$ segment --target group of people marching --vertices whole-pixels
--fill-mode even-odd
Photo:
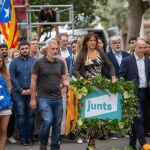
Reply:
[[[110,37],[107,53],[104,47],[104,43],[102,38],[97,36],[95,33],[89,32],[83,39],[68,41],[68,35],[64,33],[60,34],[58,40],[52,39],[47,41],[46,45],[40,49],[38,39],[33,39],[28,42],[24,41],[19,42],[18,50],[14,49],[9,50],[6,44],[0,44],[0,150],[4,149],[5,144],[7,137],[10,142],[14,143],[17,141],[13,138],[14,132],[15,119],[19,137],[19,141],[21,145],[25,146],[33,144],[35,121],[35,112],[37,108],[40,113],[41,122],[40,123],[39,136],[40,150],[46,150],[49,139],[51,136],[50,144],[51,150],[60,150],[60,140],[65,134],[65,128],[67,97],[67,89],[69,82],[73,77],[78,78],[82,77],[87,79],[96,73],[112,80],[112,82],[116,82],[121,76],[127,81],[133,81],[137,86],[136,95],[139,99],[138,101],[139,107],[137,108],[141,116],[133,119],[132,134],[130,134],[130,140],[129,144],[132,149],[136,149],[136,140],[138,139],[141,147],[146,146],[146,140],[145,136],[150,136],[150,95],[149,91],[150,85],[150,41],[146,41],[141,38],[130,38],[128,46],[128,51],[122,50],[122,41],[120,36],[114,36]],[[82,143],[82,138],[77,137],[77,142]],[[117,137],[111,137],[112,139]]]

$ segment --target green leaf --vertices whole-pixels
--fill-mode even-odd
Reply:
[[[109,80],[99,75],[95,75],[97,76],[88,79],[88,81],[82,78],[83,79],[78,79],[69,83],[73,86],[74,95],[77,91],[79,94],[79,113],[80,111],[83,106],[81,98],[94,90],[96,90],[100,89],[105,91],[109,94],[114,93],[114,94],[118,93],[122,93],[123,97],[121,102],[122,106],[122,119],[121,121],[108,119],[104,120],[95,118],[81,118],[79,114],[79,118],[77,122],[79,131],[82,135],[96,137],[94,138],[98,137],[98,133],[100,135],[105,135],[109,134],[109,132],[113,130],[116,131],[122,131],[125,133],[129,133],[132,125],[133,123],[133,119],[135,116],[139,116],[139,112],[136,110],[137,106],[137,98],[134,94],[136,87],[134,83],[135,82],[127,81],[125,82],[124,80],[118,81],[115,83],[113,83]]]

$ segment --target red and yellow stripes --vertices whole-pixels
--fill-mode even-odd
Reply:
[[[6,42],[6,43],[9,49],[10,48],[17,48],[18,44],[18,31],[17,22],[16,15],[13,3],[13,0],[10,0],[11,10],[10,8],[11,12],[11,20],[7,23],[0,22],[0,30],[3,35],[4,35]]]
[[[69,84],[68,91],[68,99],[67,110],[66,125],[66,134],[67,136],[70,132],[74,132],[75,130],[76,125],[78,116],[78,104],[79,102],[78,93],[74,93],[73,91],[73,87],[70,85]],[[72,123],[72,127],[71,125]]]

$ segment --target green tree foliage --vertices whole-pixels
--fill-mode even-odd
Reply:
[[[132,36],[137,36],[140,30],[140,27],[141,21],[136,20],[135,19],[138,18],[142,18],[143,15],[148,8],[147,5],[149,1],[150,4],[150,0],[29,0],[30,4],[37,5],[44,5],[48,4],[49,5],[64,5],[73,4],[74,8],[74,18],[75,28],[78,28],[91,27],[95,25],[100,22],[101,22],[104,27],[108,28],[113,26],[117,26],[126,34],[128,29],[129,30],[128,34],[129,35]],[[59,21],[68,21],[68,17],[69,15],[66,11],[63,15],[62,13],[61,20]],[[134,30],[137,30],[137,31],[132,32],[132,34],[130,35],[131,31],[133,31],[133,29],[130,30],[132,26],[127,22],[132,22],[132,24],[135,24]],[[96,16],[100,18],[101,19],[94,23],[96,24],[92,24],[95,19]],[[131,17],[133,16],[137,14],[137,16],[142,9],[142,14],[137,17]],[[146,12],[146,14],[145,18],[150,18],[149,13],[149,9],[147,14]],[[133,20],[133,19],[136,21],[132,21]]]
[[[103,25],[107,28],[114,26],[118,26],[122,31],[122,33],[127,33],[128,30],[128,38],[133,37],[139,36],[141,24],[142,17],[145,15],[145,17],[143,18],[149,19],[150,17],[150,0],[113,0],[108,0],[108,2],[107,6],[103,6],[99,5],[99,9],[98,9],[95,11],[98,16],[101,13],[103,13],[103,18],[101,18],[101,21]]]
[[[108,0],[107,6],[103,6],[99,5],[99,9],[98,9],[95,11],[96,15],[103,14],[102,18],[101,16],[100,16],[102,24],[107,28],[114,26],[117,26],[122,29],[123,27],[123,29],[127,27],[128,11],[128,4],[126,0]]]
[[[62,1],[58,0],[30,0],[30,4],[35,5],[47,5],[45,4],[52,5],[64,5],[73,4],[74,8],[74,16],[75,26],[78,27],[86,27],[90,26],[90,23],[94,20],[96,15],[94,11],[95,10],[99,8],[98,5],[98,4],[102,6],[106,6],[108,1],[109,0],[92,0],[94,1],[90,0],[60,0]],[[68,15],[67,13],[64,13],[61,21],[67,21]],[[100,16],[103,14],[99,14]]]

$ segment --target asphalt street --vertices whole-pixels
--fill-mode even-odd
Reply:
[[[120,138],[116,140],[109,140],[103,141],[97,140],[96,142],[96,146],[97,150],[114,150],[115,147],[116,149],[117,150],[118,150],[119,147],[119,150],[124,150],[124,148],[128,146],[128,144],[129,138]],[[60,150],[86,150],[87,144],[86,142],[82,144],[78,144],[75,142],[63,142],[61,145],[61,146]],[[38,142],[35,142],[37,143],[33,143],[35,144],[31,146],[21,146],[18,144],[11,144],[7,143],[5,150],[38,150],[39,148]],[[150,138],[147,138],[147,142],[150,143]],[[47,150],[49,150],[49,147],[47,147]]]

